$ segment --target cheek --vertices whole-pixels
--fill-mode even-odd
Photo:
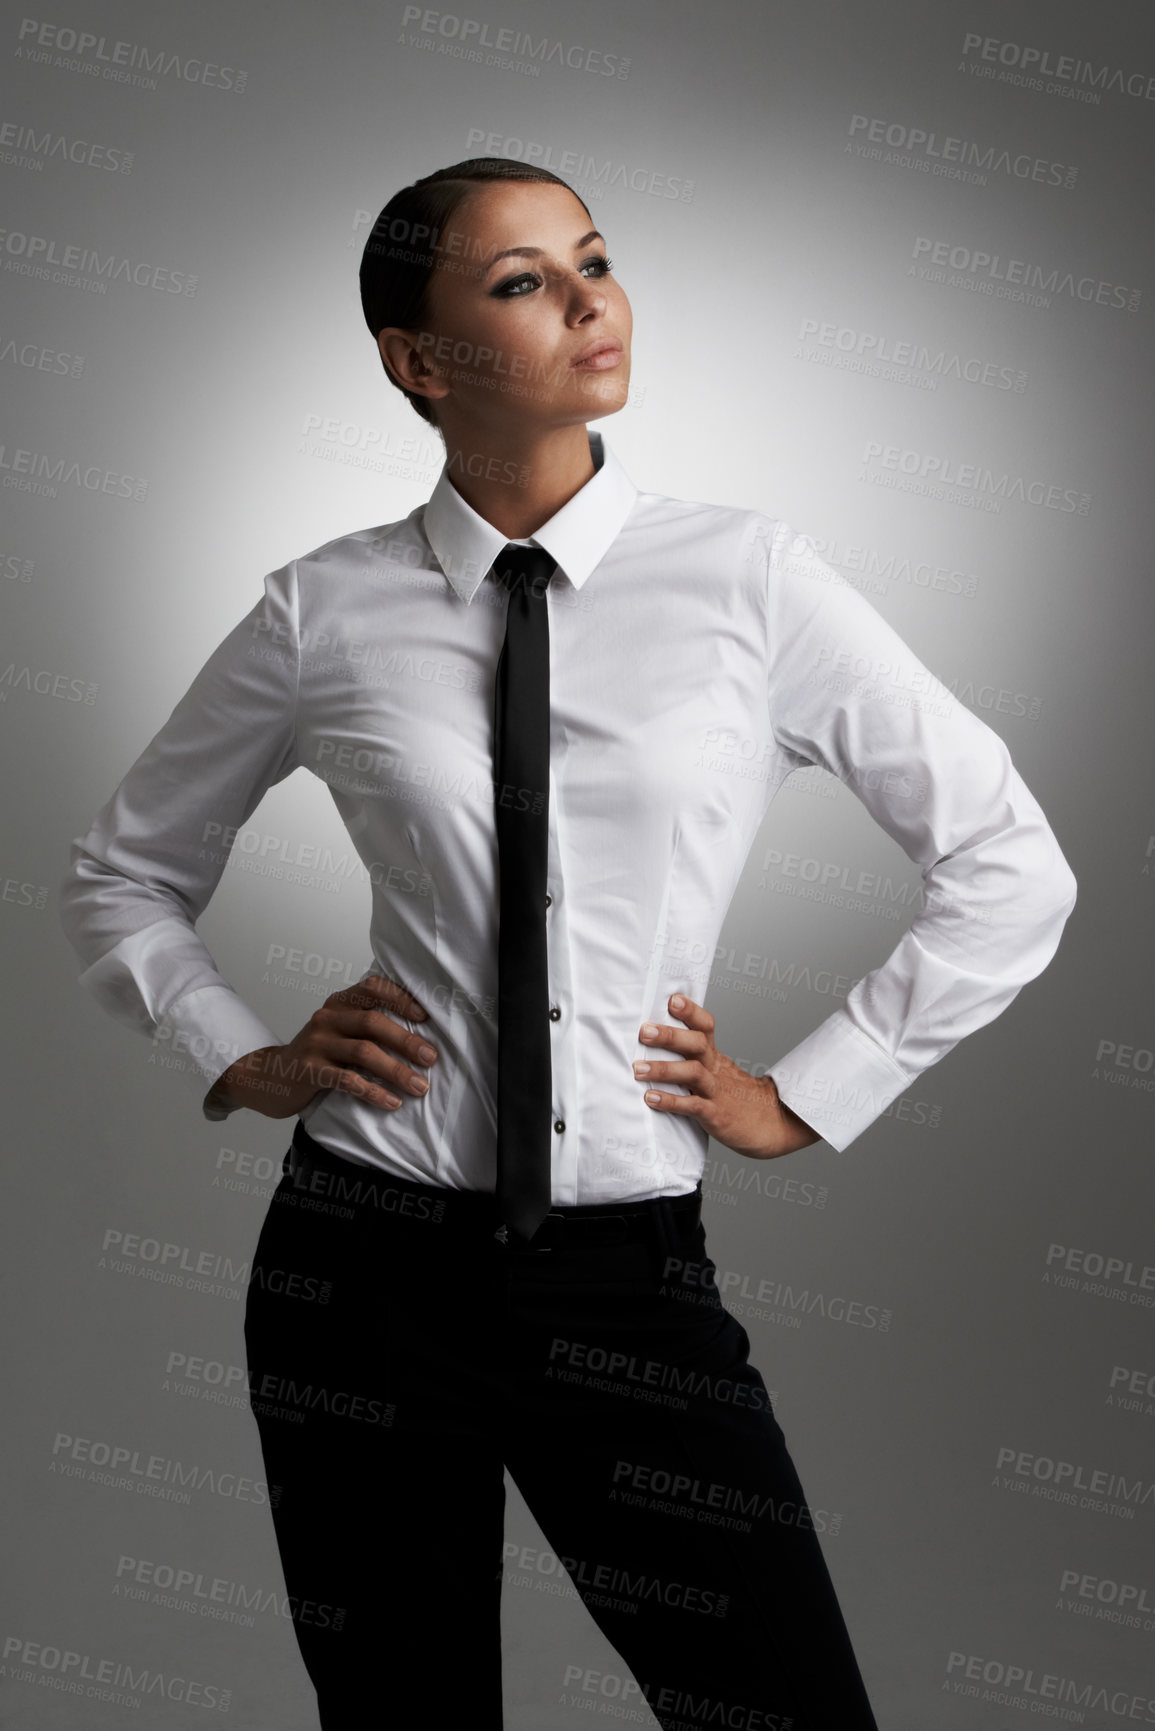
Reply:
[[[502,308],[503,315],[477,321],[476,328],[479,342],[489,353],[481,355],[479,370],[517,376],[526,363],[547,353],[550,340],[547,320],[540,296],[526,297],[526,304],[511,315],[509,307]]]
[[[451,341],[443,347],[444,358],[439,363],[448,378],[467,394],[475,390],[488,399],[494,395],[503,381],[525,375],[539,351],[532,321],[490,317],[483,313],[463,320],[453,333]]]

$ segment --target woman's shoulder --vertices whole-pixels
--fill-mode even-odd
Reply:
[[[379,574],[388,566],[411,568],[423,562],[427,547],[420,525],[424,505],[419,505],[405,517],[386,523],[378,523],[341,532],[296,557],[292,562],[296,566],[299,580],[306,582],[319,576],[331,583],[335,578]]]
[[[813,554],[817,551],[815,542],[792,522],[770,509],[639,489],[632,521],[640,531],[651,534],[665,533],[700,547],[713,544],[728,552],[737,545],[745,557],[774,567],[787,555]]]
[[[721,528],[736,524],[760,527],[765,537],[785,538],[799,533],[797,527],[771,505],[749,505],[702,497],[696,493],[670,492],[638,487],[637,504],[642,508],[672,518],[705,523],[716,522]]]

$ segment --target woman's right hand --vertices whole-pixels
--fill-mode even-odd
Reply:
[[[382,976],[371,975],[355,985],[330,995],[296,1036],[286,1044],[256,1049],[234,1062],[217,1080],[208,1096],[209,1103],[244,1106],[277,1120],[297,1114],[322,1089],[337,1089],[384,1110],[396,1110],[403,1102],[396,1088],[417,1097],[427,1090],[430,1082],[410,1065],[433,1064],[438,1054],[422,1035],[404,1028],[384,1012],[388,1007],[410,1020],[423,1020],[428,1013],[404,987]],[[357,1070],[365,1070],[381,1081],[370,1081]]]

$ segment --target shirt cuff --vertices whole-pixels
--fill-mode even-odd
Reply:
[[[839,1152],[844,1150],[896,1099],[914,1083],[915,1077],[908,1077],[891,1058],[854,1024],[846,1010],[842,1007],[768,1070],[784,1103]]]
[[[154,1051],[151,1061],[185,1076],[201,1098],[203,1117],[217,1123],[241,1108],[237,1105],[207,1104],[207,1094],[220,1076],[237,1059],[256,1049],[283,1043],[231,988],[226,985],[198,988],[178,1000],[163,1013],[152,1031]]]

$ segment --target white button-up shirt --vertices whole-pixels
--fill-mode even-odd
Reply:
[[[589,432],[596,473],[532,538],[559,566],[549,586],[551,744],[547,932],[553,1103],[552,1194],[555,1204],[633,1199],[691,1190],[702,1171],[709,1137],[693,1118],[647,1106],[633,1060],[677,1058],[638,1041],[642,1021],[679,1026],[666,1004],[676,990],[705,1003],[719,931],[765,812],[791,770],[819,764],[843,780],[924,873],[925,903],[894,948],[801,1043],[766,1066],[787,1104],[840,1151],[967,1034],[992,1021],[1050,961],[1075,900],[1076,882],[1043,813],[996,734],[940,684],[875,609],[787,523],[755,511],[638,492],[601,434]],[[79,980],[113,1016],[165,1043],[201,1095],[238,1055],[293,1037],[273,1032],[224,978],[194,929],[224,870],[225,854],[204,839],[242,828],[268,788],[301,767],[325,781],[373,885],[369,972],[400,980],[429,1011],[420,1028],[439,1049],[427,1094],[388,1112],[335,1089],[318,1092],[299,1115],[312,1136],[341,1155],[421,1182],[492,1191],[496,1142],[497,860],[492,753],[494,680],[509,599],[490,569],[507,538],[464,501],[445,466],[428,502],[398,522],[339,536],[264,577],[264,594],[219,646],[73,850],[60,895],[63,926],[85,966]]]

